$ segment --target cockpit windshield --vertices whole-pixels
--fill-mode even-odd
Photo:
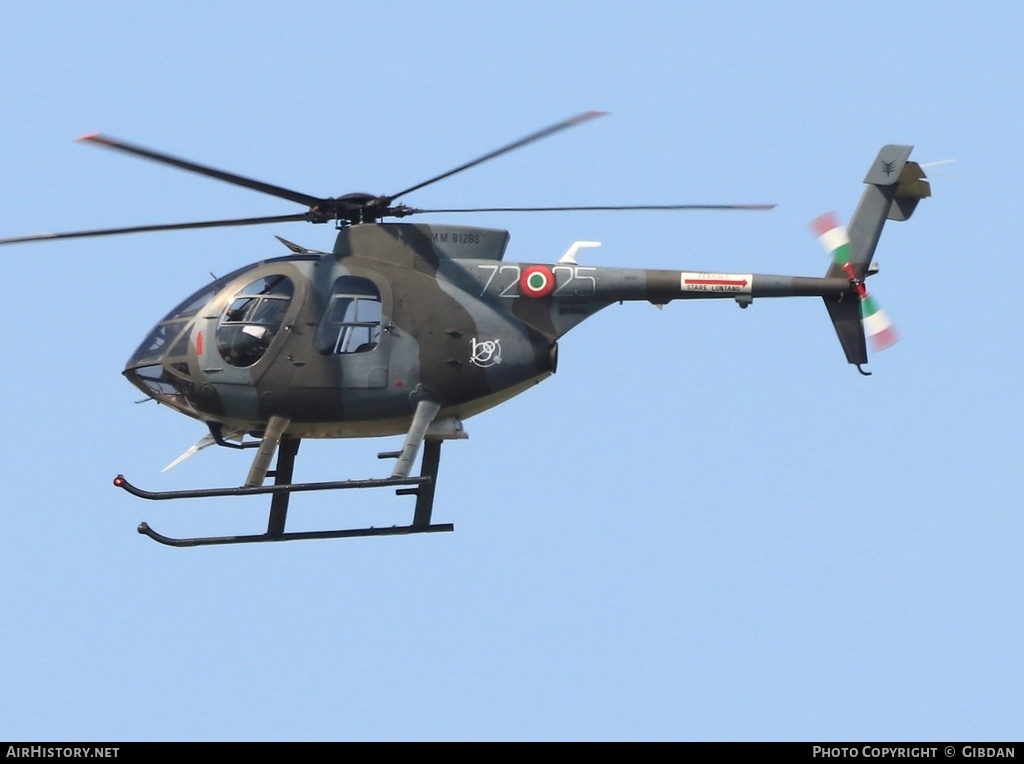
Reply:
[[[207,302],[224,288],[232,280],[252,266],[248,266],[236,270],[212,282],[188,297],[172,310],[157,324],[128,361],[127,367],[132,368],[158,362],[171,345],[191,323],[192,319]]]

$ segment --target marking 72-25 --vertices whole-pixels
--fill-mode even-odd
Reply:
[[[550,267],[559,283],[552,296],[574,296],[585,297],[596,293],[596,278],[593,274],[595,267],[557,265]],[[501,297],[514,298],[521,296],[518,291],[522,265],[517,264],[477,264],[478,268],[489,273],[481,291],[481,297],[493,286]]]

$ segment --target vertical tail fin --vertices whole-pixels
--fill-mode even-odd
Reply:
[[[909,219],[919,201],[931,195],[930,187],[919,164],[908,161],[913,146],[886,145],[881,149],[864,180],[867,185],[845,234],[834,218],[822,216],[813,225],[823,243],[833,254],[833,260],[826,277],[849,277],[850,289],[838,298],[823,298],[848,361],[866,374],[860,367],[867,362],[866,327],[877,349],[884,349],[895,342],[896,335],[888,318],[867,293],[863,282],[869,271],[876,247],[886,220],[902,221]]]

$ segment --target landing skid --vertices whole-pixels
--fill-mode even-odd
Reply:
[[[223,488],[172,491],[148,491],[133,485],[121,474],[114,479],[114,485],[138,497],[150,500],[162,500],[267,494],[272,496],[267,532],[263,534],[184,538],[172,538],[156,532],[144,521],[138,527],[138,532],[162,544],[177,547],[186,547],[302,540],[404,535],[454,531],[454,524],[432,524],[430,520],[439,464],[441,441],[432,439],[425,440],[420,476],[307,483],[291,483],[292,475],[300,440],[282,436],[278,450],[276,469],[265,474],[274,478],[274,484]],[[411,525],[302,532],[284,532],[290,494],[299,492],[379,487],[397,487],[396,494],[417,496]]]
[[[252,535],[186,538],[171,538],[158,533],[151,528],[145,521],[138,526],[138,532],[162,544],[177,547],[186,547],[271,542],[278,541],[347,538],[373,536],[405,535],[420,533],[446,532],[455,530],[453,524],[436,524],[421,526],[410,525],[406,526],[375,527],[341,530],[282,533],[274,535],[268,534],[256,534]]]

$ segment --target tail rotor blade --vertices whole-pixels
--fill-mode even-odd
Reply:
[[[811,223],[811,227],[825,251],[829,253],[836,264],[845,269],[850,263],[850,240],[845,227],[840,222],[838,217],[833,211],[815,218]]]
[[[880,308],[875,300],[865,292],[861,300],[862,318],[866,336],[873,350],[877,352],[887,349],[899,341],[900,337],[885,311]]]

